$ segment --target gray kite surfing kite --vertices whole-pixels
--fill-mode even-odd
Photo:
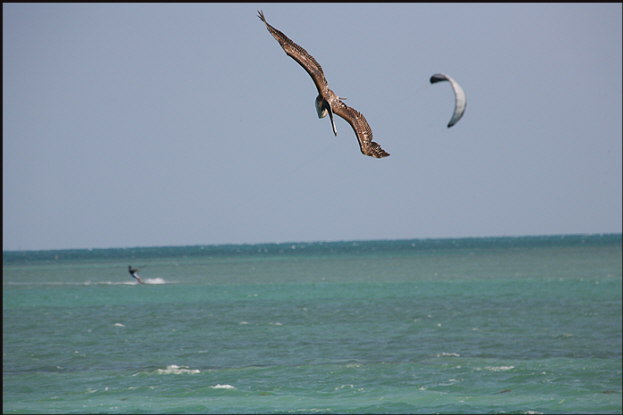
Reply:
[[[465,111],[466,105],[466,97],[464,92],[461,86],[454,79],[449,76],[445,74],[438,73],[431,76],[430,83],[433,84],[442,81],[447,81],[450,83],[455,95],[455,106],[453,114],[447,126],[448,128],[451,127],[459,121],[463,115]]]

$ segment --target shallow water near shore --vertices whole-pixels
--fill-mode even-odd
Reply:
[[[5,413],[547,413],[621,413],[621,234],[464,239],[330,242],[54,251],[3,252],[3,408]],[[146,284],[136,284],[126,270],[135,265]]]

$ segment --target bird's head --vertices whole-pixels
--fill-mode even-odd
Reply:
[[[318,95],[315,101],[315,105],[317,112],[319,118],[323,118],[327,116],[328,112],[328,105],[325,100],[320,96],[322,95]]]

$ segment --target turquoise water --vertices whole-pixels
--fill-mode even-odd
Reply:
[[[610,235],[341,242],[17,252],[3,252],[3,411],[7,413],[536,413],[620,413],[622,409],[622,295],[621,234]],[[128,274],[127,265],[137,266],[147,284],[139,285]]]

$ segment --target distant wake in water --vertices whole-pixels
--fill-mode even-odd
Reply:
[[[134,281],[72,281],[74,282],[66,281],[35,282],[13,282],[9,281],[4,283],[5,285],[22,286],[63,286],[67,285],[72,286],[115,285],[128,285],[132,286],[141,285]],[[152,285],[171,284],[175,282],[168,281],[163,278],[147,278],[143,279],[144,285]]]
[[[143,280],[145,284],[156,284],[154,285],[161,284],[165,284],[169,283],[162,278],[147,278]]]

